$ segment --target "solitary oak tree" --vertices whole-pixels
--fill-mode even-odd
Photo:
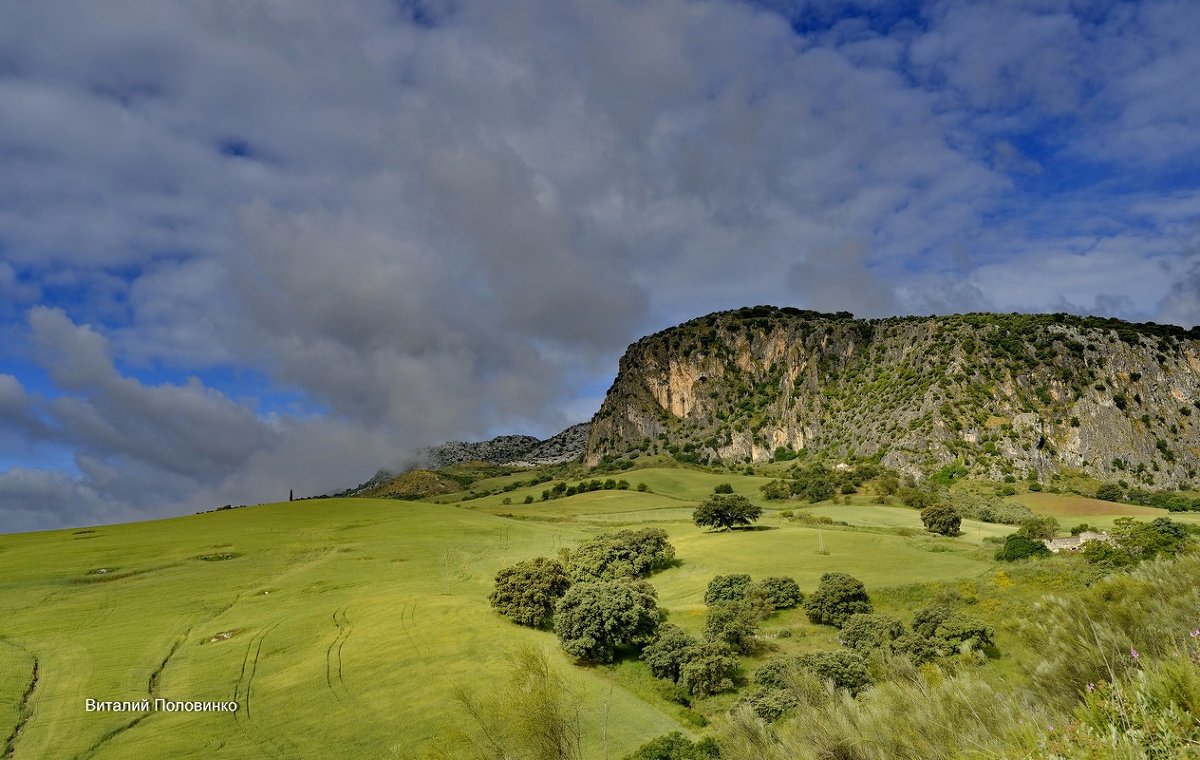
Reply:
[[[744,496],[727,494],[714,494],[706,499],[693,513],[693,521],[697,526],[721,529],[731,529],[737,526],[748,526],[762,516],[762,508],[754,505]]]

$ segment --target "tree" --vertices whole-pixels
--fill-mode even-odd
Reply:
[[[518,624],[538,628],[548,625],[552,620],[556,603],[569,589],[571,580],[562,564],[556,560],[543,557],[537,557],[505,568],[498,572],[495,579],[495,587],[489,598],[490,603],[499,613],[511,618]]]
[[[641,657],[655,677],[675,681],[679,680],[683,666],[696,655],[699,645],[699,641],[675,625],[669,624],[659,628],[657,638],[643,650]]]
[[[974,648],[978,649],[993,646],[994,630],[984,623],[976,619],[961,615],[951,615],[940,623],[934,633],[937,637],[953,647],[961,648],[968,643]]]
[[[717,575],[709,581],[704,598],[705,604],[709,606],[725,602],[730,602],[743,599],[752,584],[751,576],[747,574]]]
[[[1059,529],[1059,524],[1056,518],[1049,516],[1037,516],[1023,522],[1016,533],[1032,541],[1040,541],[1053,538]]]
[[[786,690],[778,688],[771,688],[759,687],[744,696],[737,704],[746,705],[762,720],[769,723],[777,721],[789,712],[799,706],[799,701],[793,694]]]
[[[667,532],[660,528],[648,528],[640,530],[624,530],[602,533],[583,543],[567,554],[569,570],[575,580],[605,580],[642,578],[659,569],[665,568],[674,560],[675,550],[668,540]]]
[[[611,662],[618,647],[641,645],[650,641],[658,625],[658,611],[654,589],[646,582],[588,581],[574,584],[558,603],[554,617],[554,628],[564,650],[581,661]]]
[[[714,494],[704,501],[693,513],[693,521],[697,526],[724,529],[731,529],[736,526],[748,526],[762,516],[762,508],[751,504],[746,497],[738,495]]]
[[[813,652],[798,656],[797,661],[800,667],[813,673],[824,681],[831,682],[836,688],[845,690],[854,696],[872,683],[866,658],[855,650],[841,650]]]
[[[878,648],[889,650],[895,648],[895,643],[906,633],[903,624],[896,618],[880,614],[856,614],[849,617],[843,625],[838,638],[842,645],[860,651],[867,651]]]
[[[765,578],[758,583],[764,590],[771,604],[774,609],[788,609],[794,607],[803,601],[803,595],[796,581],[792,577],[779,576]]]
[[[953,507],[938,504],[924,508],[920,514],[921,519],[927,530],[944,535],[950,536],[958,534],[961,523],[961,516]]]
[[[766,616],[763,609],[746,600],[739,600],[731,602],[724,602],[713,605],[708,608],[705,625],[705,634],[709,640],[724,642],[739,653],[748,654],[754,650],[759,624]]]
[[[823,574],[816,589],[803,604],[811,622],[831,625],[840,628],[851,615],[872,612],[872,606],[864,586],[861,581],[847,574],[835,572]]]
[[[1031,539],[1023,535],[1019,531],[1005,537],[1005,541],[1002,547],[996,552],[995,559],[1003,561],[1012,561],[1035,556],[1047,556],[1052,554],[1042,541]]]
[[[708,760],[719,756],[717,746],[711,738],[706,738],[694,743],[680,732],[676,731],[651,740],[640,747],[633,753],[626,756],[624,760]]]
[[[921,510],[945,502],[945,495],[944,490],[931,483],[919,485],[912,483],[899,489],[897,493],[902,503],[910,507]]]
[[[938,627],[953,614],[951,609],[947,604],[935,603],[924,608],[915,613],[911,626],[914,633],[923,638],[929,639],[935,637]]]
[[[703,697],[733,688],[733,678],[738,668],[738,661],[727,644],[717,641],[709,641],[701,645],[696,651],[694,657],[683,666],[679,683],[690,695]]]

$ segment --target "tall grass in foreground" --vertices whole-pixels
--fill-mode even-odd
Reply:
[[[801,708],[779,724],[766,724],[745,707],[732,712],[719,738],[723,760],[924,760],[928,758],[1117,758],[1131,760],[1200,757],[1200,556],[1150,562],[1129,573],[1111,576],[1073,594],[1046,598],[1034,608],[1026,631],[1040,660],[1031,666],[1033,688],[1026,690],[989,685],[981,669],[970,667],[970,658],[950,671],[929,664],[915,669],[901,658],[876,664],[889,672],[886,681],[855,698],[832,689],[817,690],[799,683],[794,691]]]

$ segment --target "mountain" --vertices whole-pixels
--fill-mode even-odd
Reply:
[[[454,480],[429,471],[469,462],[480,462],[519,466],[533,466],[578,461],[583,456],[589,436],[590,422],[584,422],[572,426],[545,440],[526,435],[503,435],[481,442],[454,441],[418,450],[413,466],[395,471],[382,469],[364,483],[332,495],[337,497],[352,496],[365,496],[389,498],[419,498],[458,490],[462,484],[454,485]],[[428,469],[418,468],[417,463]]]
[[[509,464],[521,466],[530,466],[562,463],[579,459],[584,453],[590,430],[590,423],[584,422],[572,426],[545,440],[525,435],[509,435],[499,436],[483,442],[450,442],[423,450],[419,453],[435,468],[470,461],[482,461],[497,464]]]
[[[976,314],[875,319],[762,306],[710,314],[639,340],[621,358],[618,374],[591,426],[585,461],[592,465],[637,451],[666,449],[684,461],[720,463],[758,462],[808,449],[839,457],[877,457],[886,465],[916,475],[957,462],[980,477],[1044,475],[1070,467],[1096,477],[1166,487],[1195,479],[1200,458],[1200,329],[1059,314]]]

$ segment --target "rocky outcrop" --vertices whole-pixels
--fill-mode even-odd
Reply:
[[[438,468],[469,461],[482,461],[497,464],[510,464],[520,466],[532,466],[548,464],[557,464],[580,459],[585,451],[591,424],[586,422],[571,426],[552,437],[544,440],[525,435],[504,435],[482,442],[450,442],[421,451],[421,457],[430,463],[431,467]]]
[[[859,320],[851,315],[756,307],[708,315],[637,341],[622,358],[616,378],[591,426],[585,460],[592,464],[637,450],[667,450],[686,461],[756,462],[808,448],[841,457],[878,457],[884,464],[915,475],[959,460],[979,476],[1043,474],[1070,466],[1099,477],[1159,486],[1194,480],[1200,462],[1200,330],[1067,315],[980,314]]]

